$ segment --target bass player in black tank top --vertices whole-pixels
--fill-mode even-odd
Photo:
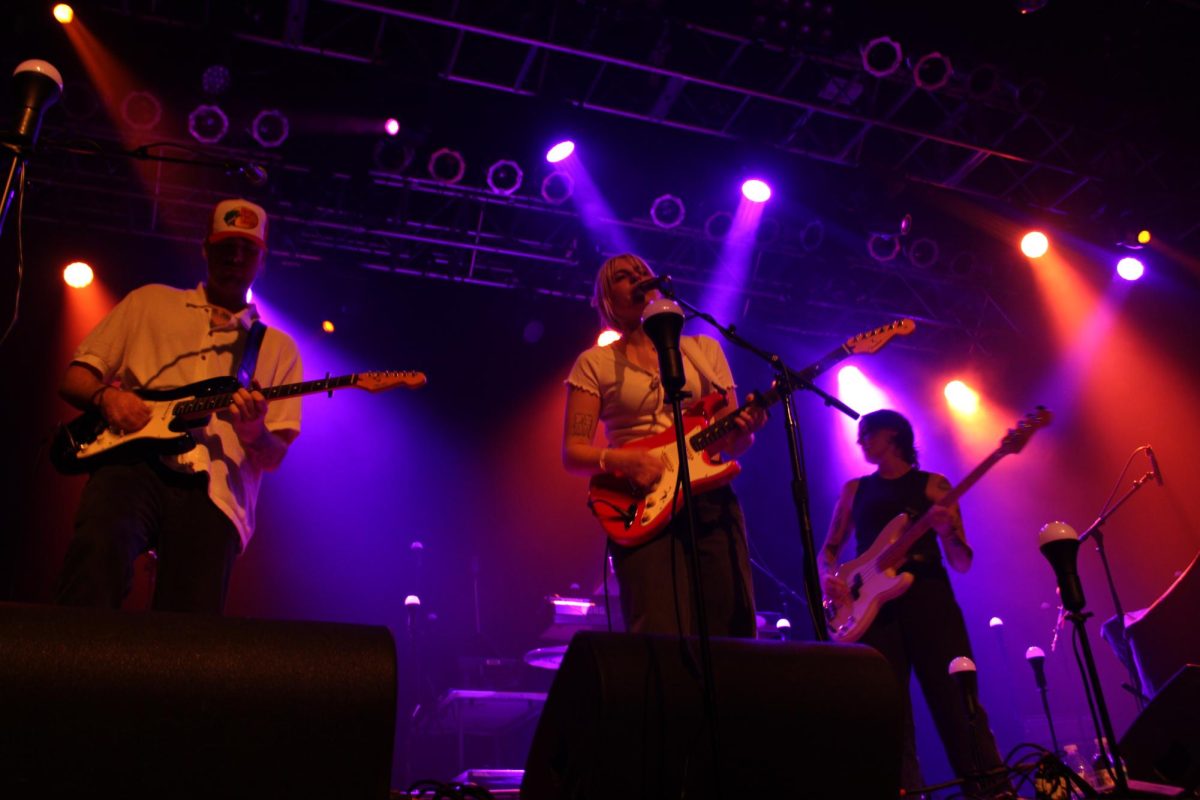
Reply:
[[[847,596],[847,583],[834,574],[842,548],[853,531],[858,556],[868,550],[890,520],[904,512],[915,518],[934,506],[933,527],[912,546],[904,569],[916,578],[907,592],[885,604],[860,641],[879,650],[893,666],[904,699],[901,786],[909,793],[925,784],[917,759],[909,689],[911,674],[915,672],[953,769],[960,778],[999,767],[1002,763],[984,709],[979,706],[973,725],[969,720],[961,692],[947,671],[952,658],[972,655],[962,613],[954,597],[944,563],[959,572],[967,572],[973,559],[957,505],[942,507],[936,504],[953,488],[943,475],[919,470],[913,430],[907,419],[895,411],[883,410],[864,415],[860,420],[858,441],[867,462],[877,466],[875,473],[846,482],[837,502],[819,563],[825,595],[835,600]],[[967,780],[967,797],[1016,797],[1005,778],[984,781]]]

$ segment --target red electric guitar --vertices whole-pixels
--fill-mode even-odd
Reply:
[[[637,492],[629,480],[618,474],[597,474],[590,479],[587,504],[608,535],[616,543],[632,547],[650,540],[666,526],[682,503],[682,487],[678,486],[679,467],[675,428],[671,427],[660,433],[627,443],[621,449],[637,448],[651,451],[663,464],[663,475],[648,492]],[[723,394],[713,393],[698,400],[685,410],[684,425],[692,493],[702,493],[728,484],[741,470],[736,461],[726,460],[709,449],[735,430],[734,413],[718,418],[715,414],[727,405]],[[911,319],[902,319],[868,332],[856,335],[824,356],[805,372],[810,377],[814,377],[848,356],[875,353],[894,337],[911,333],[916,327]],[[738,411],[755,405],[765,408],[781,399],[777,388],[751,398]]]

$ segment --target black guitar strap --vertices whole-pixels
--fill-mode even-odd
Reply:
[[[251,386],[259,352],[267,326],[260,321],[256,319],[249,330],[246,343],[241,362],[236,373],[237,380],[242,387],[249,389]]]

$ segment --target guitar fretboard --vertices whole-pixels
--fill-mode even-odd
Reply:
[[[276,386],[260,390],[267,400],[283,397],[290,397],[322,392],[330,392],[336,389],[354,385],[358,379],[357,373],[343,376]],[[179,416],[211,413],[232,405],[234,393],[225,393],[202,397],[198,397],[192,400],[176,404],[172,411],[173,415]]]

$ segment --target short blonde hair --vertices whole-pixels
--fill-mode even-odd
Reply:
[[[655,274],[641,257],[631,253],[624,253],[607,259],[600,267],[596,276],[593,296],[591,304],[597,310],[601,325],[625,333],[629,332],[622,329],[612,309],[611,297],[613,274],[619,267],[626,266],[644,270],[648,277]]]

